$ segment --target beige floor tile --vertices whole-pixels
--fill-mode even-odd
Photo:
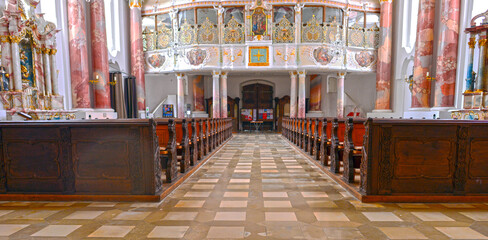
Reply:
[[[134,226],[108,226],[104,225],[106,226],[102,226],[88,236],[88,237],[107,238],[122,238],[126,236],[130,231],[136,227]]]
[[[187,192],[184,196],[184,197],[189,198],[205,198],[210,197],[208,196],[212,193],[210,192]]]
[[[292,205],[290,201],[264,201],[264,207],[267,208],[292,208]]]
[[[488,212],[459,212],[462,214],[469,218],[470,218],[476,221],[488,221]]]
[[[417,230],[413,228],[405,227],[379,227],[380,230],[391,239],[428,239],[425,235],[421,233]]]
[[[447,203],[443,204],[440,204],[447,208],[460,209],[458,208],[463,209],[468,209],[475,208],[472,204],[456,203]]]
[[[132,211],[130,212],[123,212],[118,215],[114,218],[112,219],[117,220],[143,220],[152,213],[150,212],[142,212]]]
[[[404,221],[401,219],[393,213],[391,212],[362,212],[363,215],[371,221],[391,222]]]
[[[431,208],[425,204],[421,203],[398,203],[397,205],[402,208],[409,209],[426,209]]]
[[[0,210],[0,217],[4,216],[13,212],[15,211],[13,210]]]
[[[328,227],[329,228],[324,228],[323,230],[328,238],[336,240],[349,239],[365,239],[363,235],[361,233],[357,228],[349,228],[351,227],[346,228],[342,228]]]
[[[249,193],[247,192],[225,192],[224,195],[224,197],[235,198],[247,198]]]
[[[205,184],[194,184],[192,187],[192,189],[203,190],[210,190],[215,188],[215,185]]]
[[[277,173],[280,171],[276,170],[272,170],[265,169],[261,170],[261,172],[266,173]]]
[[[160,203],[140,202],[142,203],[137,203],[131,204],[131,207],[138,208],[155,208],[159,207]]]
[[[244,227],[221,227],[212,226],[209,230],[207,236],[207,238],[212,239],[212,238],[231,239],[240,239],[244,238]]]
[[[59,212],[60,211],[48,210],[29,210],[29,211],[22,215],[17,217],[19,219],[39,220],[43,220],[49,217],[54,214]]]
[[[66,207],[71,206],[75,203],[71,202],[51,202],[53,203],[48,203],[43,206],[50,207]]]
[[[340,212],[314,212],[314,214],[318,221],[328,221],[339,222],[350,221],[349,219],[344,213]]]
[[[238,173],[249,173],[252,171],[250,170],[242,170],[238,169],[240,170],[236,170],[233,172]]]
[[[488,237],[468,227],[436,227],[437,231],[438,230],[447,236],[452,239],[488,239]]]
[[[29,226],[28,224],[0,224],[0,236],[5,237],[7,237]]]
[[[94,219],[104,213],[104,211],[77,211],[73,213],[64,218],[65,219]]]
[[[265,221],[297,221],[297,218],[295,213],[293,212],[265,212]]]
[[[117,204],[116,203],[104,202],[95,202],[90,204],[86,207],[104,207],[106,208],[113,207]]]
[[[204,200],[180,200],[175,206],[175,207],[184,208],[199,208],[203,207],[203,206],[205,202]]]
[[[229,183],[250,183],[250,179],[231,179]]]
[[[49,225],[41,230],[31,235],[31,236],[36,237],[65,237],[67,236],[82,226],[83,225]]]
[[[214,221],[245,221],[246,219],[246,212],[217,212],[215,216]]]
[[[186,233],[190,227],[188,226],[157,226],[148,234],[147,238],[183,238]]]
[[[248,206],[248,201],[221,201],[220,206],[220,208],[244,208]]]
[[[301,192],[302,196],[305,198],[326,198],[328,197],[327,193],[323,192]]]
[[[263,192],[263,197],[266,198],[287,198],[288,196],[287,192]]]
[[[200,179],[196,182],[201,183],[216,183],[220,180],[218,179]]]
[[[198,214],[198,212],[170,212],[161,220],[170,221],[194,221]]]
[[[440,212],[412,212],[413,215],[419,218],[423,221],[454,221],[453,219],[447,216]]]

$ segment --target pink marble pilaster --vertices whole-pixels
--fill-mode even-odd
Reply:
[[[345,95],[345,74],[347,73],[340,72],[342,73],[338,73],[337,80],[337,117],[339,118],[343,118],[344,116]]]
[[[428,72],[432,72],[433,62],[434,27],[435,17],[435,0],[420,0],[417,28],[417,36],[415,53],[413,78],[414,82],[412,92],[412,97],[411,108],[430,108],[431,87],[431,83],[426,77]]]
[[[315,75],[310,75],[310,111],[314,112],[318,112],[322,111],[321,106],[321,99],[322,83],[322,79],[321,75],[317,75],[313,74]]]
[[[299,74],[298,93],[298,118],[305,118],[306,116],[306,81],[305,83],[306,77],[306,72],[304,71],[300,71]]]
[[[56,56],[57,50],[53,48],[50,53],[50,62],[51,72],[52,90],[52,94],[55,95],[59,95],[58,75],[58,71],[56,61]]]
[[[297,72],[290,72],[291,85],[290,94],[290,118],[296,118],[297,116]]]
[[[38,84],[37,87],[39,91],[39,94],[44,95],[46,94],[45,91],[44,71],[42,55],[42,50],[39,48],[35,50],[35,53],[33,50],[34,58],[34,64],[36,77],[37,83]]]
[[[106,27],[104,4],[104,0],[92,0],[90,3],[91,23],[92,53],[92,66],[94,78],[98,80],[94,85],[95,104],[93,105],[98,109],[111,109],[110,97],[109,72]]]
[[[376,88],[376,97],[375,110],[390,110],[391,78],[392,35],[392,26],[393,0],[380,0],[381,7],[380,18],[380,45],[378,49],[378,54]]]
[[[226,118],[228,117],[227,92],[227,73],[222,73],[221,78],[221,83],[220,88],[222,93],[221,96],[221,118]]]
[[[85,15],[85,0],[68,0],[68,11],[69,33],[69,39],[71,78],[72,98],[73,108],[91,108],[89,85],[89,73],[88,58],[87,39]]]
[[[460,6],[461,0],[441,0],[441,16],[439,28],[440,35],[438,47],[437,58],[435,93],[435,107],[454,107],[455,101],[455,89],[456,83],[458,42],[459,34]]]
[[[142,34],[142,27],[141,4],[140,0],[130,0],[130,31],[131,53],[131,74],[136,77],[136,83],[137,103],[139,111],[145,110],[145,69],[143,49]]]
[[[185,107],[184,92],[185,94],[184,88],[184,84],[186,76],[187,75],[180,73],[178,73],[176,74],[177,78],[177,117],[180,118],[184,118],[185,116]]]
[[[2,65],[5,69],[6,74],[9,74],[10,78],[9,76],[10,83],[9,81],[9,88],[12,89],[13,87],[13,80],[11,76],[12,75],[11,56],[11,44],[9,39],[7,35],[6,36],[2,36],[1,43],[2,55],[1,59]]]
[[[220,72],[215,71],[212,76],[213,78],[213,92],[212,113],[213,118],[220,118],[220,92],[219,88],[220,76]]]
[[[51,70],[49,52],[50,54],[50,49],[46,48],[43,49],[43,55],[42,53],[44,68],[45,92],[47,96],[53,95],[52,94],[52,87]]]
[[[194,111],[197,112],[204,112],[205,108],[204,103],[205,105],[204,96],[204,77],[201,75],[197,75],[193,80],[193,95]]]
[[[14,36],[11,43],[11,59],[12,59],[11,63],[12,69],[12,73],[11,77],[13,80],[13,88],[15,91],[19,91],[19,92],[23,90],[22,85],[22,76],[21,67],[20,60],[21,62],[20,55],[20,51],[19,47],[20,37],[18,36]]]

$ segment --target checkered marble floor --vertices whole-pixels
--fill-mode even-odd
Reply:
[[[49,239],[54,238],[85,239],[117,238],[136,239],[151,238],[172,239],[488,239],[488,204],[362,204],[312,164],[277,134],[238,134],[190,178],[161,203],[83,202],[1,202],[0,207],[0,239]]]

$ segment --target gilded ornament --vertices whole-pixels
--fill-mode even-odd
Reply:
[[[198,29],[197,38],[198,36],[198,43],[201,44],[216,44],[218,43],[217,32],[217,28],[213,25],[216,25],[210,21],[207,16],[206,20],[201,24],[201,25]]]
[[[237,21],[233,16],[226,26],[224,26],[224,43],[227,44],[237,44],[244,43],[244,28],[241,23],[240,25]]]
[[[10,36],[0,36],[0,39],[1,43],[6,43],[10,42]]]
[[[164,24],[160,27],[160,28],[158,32],[157,39],[157,45],[156,43],[157,49],[163,49],[168,47],[172,41],[173,35],[173,31]]]
[[[468,42],[469,48],[474,49],[476,45],[476,39],[473,37],[469,39],[471,40]]]
[[[281,20],[276,24],[274,29],[273,30],[273,39],[275,43],[293,43],[294,41],[294,37],[295,33],[293,25],[291,24],[285,16],[283,16]]]
[[[479,46],[482,47],[486,46],[488,40],[486,39],[480,39],[479,42]]]
[[[303,28],[302,34],[302,38],[303,42],[322,42],[323,38],[323,31],[321,26],[319,25],[321,24],[316,18],[314,14],[312,17],[306,24]]]
[[[9,36],[11,42],[14,43],[20,43],[20,42],[22,38],[21,36],[10,35],[12,36]]]
[[[179,43],[182,45],[189,45],[194,44],[195,40],[195,32],[193,26],[187,22],[187,20],[186,19],[181,27],[179,34]]]

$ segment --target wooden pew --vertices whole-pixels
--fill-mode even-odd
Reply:
[[[335,118],[332,122],[331,148],[330,153],[330,171],[334,173],[339,173],[340,171],[340,162],[342,161],[344,146],[343,146],[345,130],[345,120],[343,119],[339,119]]]
[[[175,125],[176,130],[177,152],[177,157],[180,164],[180,172],[183,173],[187,171],[190,166],[190,157],[189,144],[188,127],[187,120],[185,119],[176,119],[175,121],[176,123],[176,127]]]
[[[197,121],[196,119],[192,119],[190,123],[190,134],[191,138],[190,143],[190,162],[191,166],[194,166],[197,162],[199,159],[199,138],[197,128]]]
[[[204,137],[205,151],[205,155],[209,154],[211,151],[210,131],[209,128],[210,124],[210,120],[209,119],[205,119],[203,123],[204,127],[205,134]]]
[[[320,154],[319,161],[321,162],[323,166],[328,166],[328,151],[330,146],[329,143],[330,143],[329,138],[328,129],[330,129],[330,124],[328,124],[328,122],[327,118],[323,118],[321,121],[322,125],[321,124],[321,129]]]
[[[157,126],[156,130],[159,140],[161,167],[165,173],[166,183],[171,183],[176,179],[178,170],[177,163],[177,148],[175,123],[174,119],[157,119]]]
[[[312,147],[313,129],[313,119],[309,119],[311,118],[307,119],[307,131],[306,142],[306,146],[305,150],[308,154],[313,155],[311,154],[312,148]]]
[[[363,144],[363,140],[365,133],[365,129],[364,125],[365,121],[364,119],[356,119],[348,118],[346,125],[344,141],[343,166],[343,180],[349,183],[353,183],[355,175],[355,170],[360,168],[362,154]]]
[[[313,133],[314,131],[313,140],[314,138],[311,154],[315,160],[319,160],[320,159],[320,155],[321,137],[321,130],[322,132],[321,125],[322,123],[320,119],[316,117],[314,127]]]

